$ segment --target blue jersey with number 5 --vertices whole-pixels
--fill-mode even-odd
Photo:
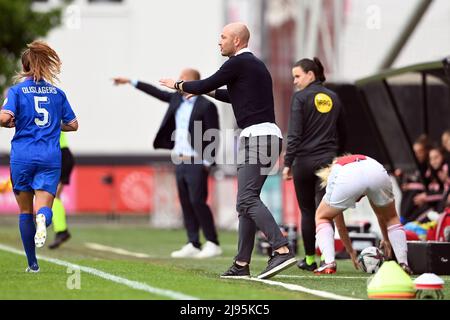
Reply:
[[[35,82],[30,79],[28,79],[23,82],[11,87],[8,92],[7,97],[4,103],[2,112],[6,112],[15,117],[15,121],[16,131],[11,143],[11,164],[34,164],[43,165],[49,167],[61,167],[61,154],[59,142],[61,129],[61,123],[69,124],[77,119],[63,91],[44,81]]]

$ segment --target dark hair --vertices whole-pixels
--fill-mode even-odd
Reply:
[[[295,63],[294,67],[298,67],[302,68],[303,71],[307,73],[307,72],[312,71],[318,81],[325,82],[326,78],[324,74],[324,69],[323,65],[319,59],[320,58],[314,57],[313,60],[305,58]]]
[[[421,134],[414,142],[414,144],[419,144],[423,146],[426,150],[428,152],[433,146],[433,144],[429,138],[426,134]]]
[[[437,144],[433,144],[428,151],[429,152],[433,151],[437,151],[443,156],[445,156],[445,149],[441,146]]]

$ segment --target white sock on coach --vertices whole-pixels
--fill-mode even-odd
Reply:
[[[334,231],[331,223],[320,223],[316,228],[316,240],[322,254],[325,259],[325,263],[330,263],[335,261],[335,256],[334,235]]]
[[[407,257],[407,248],[406,235],[403,226],[399,224],[388,227],[388,237],[398,262],[399,263],[403,263],[408,264]]]

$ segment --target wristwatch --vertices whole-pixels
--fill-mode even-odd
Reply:
[[[175,82],[174,87],[176,90],[181,91],[180,86],[184,81],[183,80],[179,80]]]

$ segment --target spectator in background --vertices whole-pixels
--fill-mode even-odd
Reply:
[[[442,134],[441,143],[442,141],[442,146],[445,152],[445,160],[448,167],[450,167],[450,129],[448,129]],[[444,197],[444,206],[448,207],[449,205],[450,207],[450,191],[447,191],[446,195]]]
[[[445,163],[445,159],[444,157],[445,153],[443,149],[439,147],[432,147],[429,152],[429,167],[425,174],[426,191],[419,194],[414,197],[414,203],[416,206],[426,208],[423,212],[427,209],[432,209],[440,213],[444,209],[443,202],[445,201],[444,197],[449,188],[449,166]],[[421,220],[417,215],[414,220],[418,218]]]
[[[415,203],[414,198],[420,193],[424,192],[426,189],[425,181],[423,180],[428,167],[428,157],[431,146],[431,143],[426,135],[422,134],[413,144],[413,148],[415,156],[419,165],[418,169],[408,173],[404,172],[400,169],[395,170],[395,176],[399,179],[402,192],[402,198],[400,207],[401,221],[404,224],[413,220],[427,209],[427,207],[417,206]]]
[[[444,210],[446,208],[450,185],[449,180],[449,167],[444,160],[444,152],[442,148],[436,147],[432,147],[429,153],[429,167],[425,174],[426,191],[418,194],[414,198],[414,202],[418,207],[423,208],[420,215],[413,217],[414,221],[405,224],[405,231],[415,233],[418,238],[423,240],[427,239],[429,230],[435,228],[440,215]],[[414,236],[409,235],[411,240],[415,239]]]
[[[206,131],[212,129],[219,130],[219,120],[216,105],[202,96],[197,96],[189,98],[187,94],[163,91],[150,84],[139,81],[133,81],[126,78],[118,77],[113,79],[116,85],[131,84],[136,88],[162,101],[170,103],[154,142],[154,148],[171,149],[175,158],[180,162],[176,166],[175,172],[179,198],[182,209],[184,223],[187,233],[188,242],[181,249],[171,253],[172,258],[207,258],[218,256],[222,254],[212,213],[206,201],[208,193],[208,180],[209,170],[215,160],[211,158],[207,159],[203,158],[205,148],[211,144],[218,144],[214,139],[210,142],[203,141],[203,136]],[[199,71],[192,69],[186,69],[181,72],[180,79],[187,81],[200,80]],[[201,122],[201,137],[194,136],[194,122]],[[206,239],[206,244],[202,247],[200,241],[200,227]],[[194,143],[195,139],[201,139],[199,144]],[[175,141],[171,138],[175,131]]]

